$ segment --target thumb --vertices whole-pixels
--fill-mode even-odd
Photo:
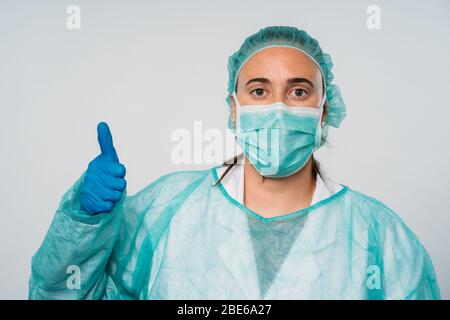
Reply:
[[[113,161],[118,162],[118,159],[117,154],[113,145],[112,135],[108,126],[105,122],[100,122],[97,127],[98,138],[99,146],[100,144],[101,153],[108,159]]]

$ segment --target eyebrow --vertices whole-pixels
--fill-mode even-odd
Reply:
[[[313,88],[314,88],[314,84],[309,80],[305,78],[302,78],[298,77],[296,78],[291,78],[287,80],[287,82],[289,85],[297,83],[307,83]],[[246,86],[254,82],[258,82],[267,84],[270,83],[270,80],[266,78],[253,78],[246,82]]]

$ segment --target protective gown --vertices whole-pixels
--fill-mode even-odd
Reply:
[[[175,172],[160,178],[133,196],[124,196],[111,213],[90,216],[80,208],[80,188],[84,175],[69,189],[63,197],[43,244],[33,258],[29,295],[30,299],[439,299],[439,291],[432,263],[426,251],[412,232],[393,211],[380,202],[345,186],[300,211],[272,218],[266,218],[246,208],[239,199],[233,198],[222,183],[216,184],[220,167],[206,170]],[[68,266],[78,266],[82,280],[79,289],[68,289]],[[281,239],[277,245],[272,239]]]

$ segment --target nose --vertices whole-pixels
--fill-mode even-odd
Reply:
[[[285,95],[283,90],[281,89],[278,89],[274,90],[270,100],[271,105],[273,103],[281,102],[285,104],[288,104],[287,95]]]

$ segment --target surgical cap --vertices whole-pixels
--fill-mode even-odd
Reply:
[[[341,95],[339,88],[335,85],[331,83],[334,77],[332,71],[333,64],[330,56],[323,52],[317,40],[312,37],[306,32],[295,27],[283,26],[270,26],[262,29],[255,34],[245,39],[239,50],[230,56],[228,60],[228,70],[229,74],[227,103],[231,108],[231,95],[235,91],[238,75],[243,65],[256,53],[263,49],[271,47],[291,47],[299,50],[308,56],[318,65],[325,83],[327,106],[327,116],[325,122],[325,126],[322,130],[322,144],[325,142],[329,126],[339,127],[346,114],[346,108]]]

